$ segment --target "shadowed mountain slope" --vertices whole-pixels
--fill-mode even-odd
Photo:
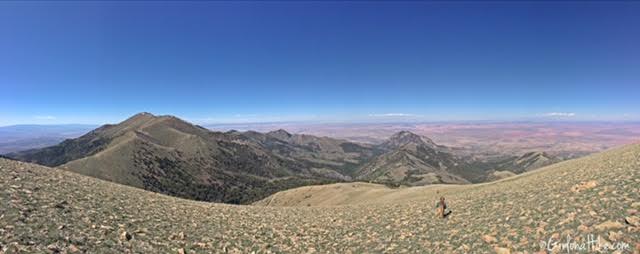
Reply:
[[[231,132],[234,138],[254,143],[270,151],[276,155],[285,158],[293,158],[303,163],[308,167],[318,171],[330,172],[333,171],[338,172],[334,176],[340,179],[347,180],[351,180],[356,170],[375,156],[383,152],[382,151],[368,144],[360,144],[338,139],[301,134],[291,134],[281,129],[272,132],[262,133],[252,131],[242,132]]]
[[[503,170],[510,171],[517,174],[525,172],[532,170],[555,163],[560,162],[562,159],[550,155],[544,152],[528,152],[518,157],[510,158],[497,164],[495,168],[497,170]]]
[[[305,252],[337,253],[382,252],[480,253],[537,252],[543,250],[540,241],[564,242],[568,238],[577,243],[586,242],[591,234],[602,249],[605,244],[626,244],[625,253],[640,249],[640,223],[638,219],[640,206],[640,145],[632,145],[579,159],[564,162],[492,183],[455,186],[432,186],[390,189],[383,186],[359,183],[302,187],[288,192],[306,190],[296,207],[241,206],[198,202],[176,198],[125,186],[62,170],[0,158],[0,247],[5,253],[22,252],[30,253],[49,252],[125,253],[256,252],[298,253]],[[434,203],[441,194],[445,196],[453,213],[445,220],[434,217]],[[292,200],[283,192],[272,196],[271,205],[280,205],[282,200]],[[367,189],[373,193],[359,196],[353,192],[366,193]],[[344,188],[339,191],[332,191],[337,187]]]

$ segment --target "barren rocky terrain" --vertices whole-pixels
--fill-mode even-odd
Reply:
[[[284,208],[279,200],[286,192],[277,194],[269,206],[251,205],[243,206],[200,202],[180,199],[96,179],[67,171],[0,158],[0,253],[217,253],[351,253],[374,252],[411,253],[513,253],[517,252],[532,253],[547,250],[541,246],[541,240],[560,251],[555,242],[587,243],[594,236],[598,244],[588,245],[607,254],[606,246],[619,248],[622,253],[638,253],[640,246],[640,145],[630,145],[579,159],[563,162],[496,182],[461,186],[439,186],[390,189],[376,185],[356,184],[361,187],[381,190],[385,195],[365,195],[350,201],[340,197],[354,192],[346,190],[322,199],[321,191],[337,187],[333,185],[306,187],[318,189],[303,194],[312,202],[300,201]],[[446,220],[434,217],[434,201],[441,195],[445,196],[453,212]]]

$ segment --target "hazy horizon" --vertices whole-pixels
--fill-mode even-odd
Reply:
[[[348,125],[352,124],[356,125],[395,124],[423,124],[454,123],[460,124],[505,123],[570,123],[580,124],[597,123],[640,123],[640,119],[578,119],[559,117],[548,117],[542,116],[525,118],[501,119],[457,119],[441,120],[437,119],[401,117],[393,118],[393,117],[378,119],[371,117],[363,116],[359,118],[347,118],[304,120],[279,120],[257,121],[233,121],[233,119],[219,119],[222,121],[209,121],[209,119],[194,119],[181,117],[180,115],[166,114],[159,114],[151,113],[157,116],[168,115],[175,116],[191,123],[207,127],[212,126],[258,125],[278,125],[282,124],[301,125],[327,124],[332,125]],[[91,126],[95,127],[106,124],[116,124],[121,122],[136,114],[134,114],[109,120],[90,122],[85,121],[69,122],[64,122],[48,121],[40,122],[36,121],[4,124],[0,124],[0,128],[4,127],[19,126]]]

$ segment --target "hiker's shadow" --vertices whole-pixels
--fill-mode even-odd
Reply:
[[[452,210],[448,210],[447,212],[446,210],[443,216],[444,220],[445,219],[452,213]]]

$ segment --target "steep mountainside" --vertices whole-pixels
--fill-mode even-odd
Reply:
[[[357,174],[359,180],[363,180],[381,183],[396,184],[421,185],[439,183],[469,183],[466,177],[474,177],[475,172],[468,166],[466,161],[450,153],[448,148],[443,146],[439,146],[429,139],[406,131],[402,131],[393,135],[385,142],[379,145],[379,148],[388,151],[377,157],[358,170]]]
[[[495,170],[510,171],[517,174],[525,172],[546,166],[551,164],[556,163],[561,161],[561,159],[550,155],[544,152],[529,152],[517,157],[510,158],[500,162],[495,166]]]
[[[106,180],[180,197],[202,200],[235,203],[244,203],[260,198],[269,193],[295,186],[339,180],[334,172],[326,172],[314,170],[295,160],[278,156],[261,146],[251,143],[240,142],[237,138],[221,133],[214,133],[171,116],[157,116],[147,113],[140,113],[116,125],[105,125],[77,139],[67,140],[56,146],[8,155],[13,158],[61,168]]]
[[[632,145],[591,156],[564,162],[495,182],[472,185],[445,186],[441,185],[391,189],[384,186],[359,183],[344,183],[336,185],[309,186],[275,194],[265,200],[270,206],[242,206],[199,202],[175,198],[88,177],[72,172],[4,159],[0,159],[0,253],[223,253],[446,253],[564,253],[559,244],[568,241],[591,248],[580,252],[613,253],[603,248],[615,246],[622,253],[637,253],[640,249],[640,145]],[[435,218],[434,203],[440,196],[445,196],[452,213],[447,219]],[[273,207],[289,204],[297,207]]]
[[[171,195],[200,200],[240,203],[250,202],[277,191],[292,187],[317,183],[351,180],[355,170],[379,153],[375,148],[332,138],[290,134],[283,130],[268,133],[248,132],[213,132],[171,116],[155,116],[149,113],[140,113],[116,125],[105,125],[76,139],[69,139],[56,146],[10,154],[7,157],[49,166],[54,166],[102,179]]]
[[[311,168],[315,170],[320,170],[328,172],[334,171],[340,173],[339,178],[346,180],[350,180],[358,168],[383,151],[367,144],[359,144],[342,140],[325,137],[318,137],[310,135],[300,134],[291,134],[281,129],[272,132],[262,133],[250,131],[246,132],[233,132],[236,138],[250,141],[256,143],[275,154],[284,158],[294,158]]]
[[[420,185],[442,183],[473,183],[496,179],[494,170],[522,172],[556,161],[543,153],[533,153],[518,157],[512,157],[498,161],[480,161],[460,155],[454,149],[436,144],[430,139],[405,131],[398,132],[380,145],[360,144],[338,139],[300,134],[291,134],[284,130],[261,133],[252,131],[242,132],[213,132],[171,116],[155,116],[149,113],[140,113],[118,124],[102,126],[78,138],[66,140],[55,146],[10,154],[6,157],[48,166],[57,167],[102,179],[179,197],[201,200],[234,203],[245,203],[257,200],[277,191],[308,184],[358,180],[395,185]]]

